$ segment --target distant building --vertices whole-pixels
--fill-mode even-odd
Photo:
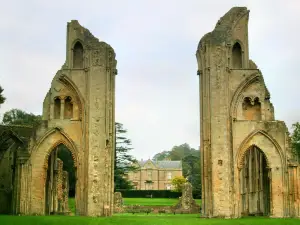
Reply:
[[[129,172],[127,175],[128,180],[132,181],[133,184],[136,190],[172,190],[173,188],[171,182],[172,179],[177,176],[182,176],[182,161],[153,161],[149,159],[145,161],[139,161],[137,164],[138,169],[134,172]]]

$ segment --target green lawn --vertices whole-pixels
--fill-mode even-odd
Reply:
[[[125,205],[143,205],[147,206],[151,205],[156,206],[170,206],[174,205],[178,203],[179,199],[158,198],[124,198],[123,201]],[[196,199],[197,204],[201,204],[201,200],[200,199]]]
[[[112,217],[104,218],[101,217],[97,218],[86,217],[66,216],[0,216],[0,224],[7,225],[57,225],[61,224],[72,225],[117,225],[121,224],[128,225],[193,225],[259,225],[298,225],[300,221],[299,219],[281,219],[255,218],[248,218],[228,220],[224,219],[203,219],[199,218],[199,215],[188,214],[178,215],[171,215],[173,214],[165,215],[150,214],[148,215],[142,214],[138,215],[126,214],[117,214]]]
[[[171,206],[176,204],[180,200],[176,199],[160,198],[124,198],[123,200],[125,205],[139,205],[152,206],[150,205],[157,206]],[[73,198],[69,198],[69,208],[71,212],[75,213],[75,199]],[[201,205],[201,201],[200,199],[196,199],[197,204]]]

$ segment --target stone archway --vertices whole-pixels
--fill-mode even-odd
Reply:
[[[55,128],[47,132],[44,136],[40,138],[37,144],[33,149],[31,160],[31,174],[30,197],[30,211],[35,214],[45,214],[45,212],[51,212],[46,208],[47,202],[47,194],[46,190],[48,175],[49,159],[50,159],[54,149],[61,144],[67,147],[73,160],[76,173],[76,199],[78,203],[76,208],[77,210],[85,203],[80,200],[81,195],[80,184],[84,178],[81,176],[78,161],[79,153],[76,147],[70,138],[61,130],[61,129]]]
[[[285,210],[284,186],[285,178],[284,169],[285,165],[282,159],[283,154],[282,150],[276,141],[268,134],[265,131],[257,130],[248,135],[241,144],[236,153],[235,161],[236,165],[235,174],[235,186],[236,194],[235,192],[236,209],[235,207],[236,216],[241,216],[245,213],[247,215],[259,214],[268,215],[272,217],[283,217]],[[255,165],[260,165],[260,170],[254,170],[257,176],[249,176],[248,181],[253,181],[255,177],[259,178],[250,189],[250,184],[246,184],[245,175],[245,164],[248,159],[248,167]],[[253,195],[250,206],[247,206],[247,200],[243,200],[243,196],[249,196]],[[260,196],[259,202],[257,198],[258,195],[269,196],[270,198],[267,202]],[[251,166],[249,163],[250,156],[253,160],[257,160],[256,162],[251,162]],[[257,185],[258,181],[261,181],[260,186]],[[248,186],[249,191],[245,191]],[[258,157],[260,157],[259,162]],[[252,169],[250,170],[254,173]],[[248,211],[244,209],[249,209]]]
[[[242,159],[243,163],[239,171],[240,194],[241,204],[241,214],[244,216],[255,215],[266,216],[270,215],[270,207],[271,191],[270,187],[271,181],[270,170],[268,164],[267,158],[263,151],[256,146],[252,144],[245,153]]]
[[[74,193],[76,193],[76,185],[77,178],[76,167],[76,163],[74,155],[67,146],[62,143],[58,143],[55,147],[51,149],[50,154],[46,154],[47,167],[45,167],[46,171],[45,188],[45,215],[60,214],[69,215],[72,213],[69,206],[69,199],[70,189]],[[76,194],[75,195],[75,201],[76,199]]]

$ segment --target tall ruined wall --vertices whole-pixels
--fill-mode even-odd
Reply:
[[[213,31],[204,35],[197,48],[198,74],[200,78],[200,125],[201,147],[202,189],[202,207],[203,215],[209,217],[238,217],[255,209],[259,214],[261,209],[251,205],[247,208],[241,208],[242,203],[240,186],[243,182],[241,176],[247,151],[254,146],[258,147],[268,162],[265,169],[269,174],[271,186],[270,195],[270,209],[262,211],[276,217],[282,217],[289,216],[292,209],[288,209],[289,201],[287,191],[290,187],[287,181],[287,171],[288,161],[292,157],[288,140],[288,131],[283,121],[275,121],[274,108],[270,100],[270,94],[264,82],[263,76],[253,61],[249,59],[248,32],[248,25],[249,11],[244,7],[234,7],[227,12],[217,23]]]
[[[32,166],[30,184],[30,214],[45,214],[44,185],[47,179],[48,159],[50,154],[58,145],[63,144],[69,149],[72,155],[76,169],[77,180],[76,185],[76,209],[78,215],[98,216],[111,215],[112,211],[113,197],[114,133],[115,84],[116,66],[115,54],[112,47],[96,38],[85,28],[80,25],[77,20],[72,20],[67,27],[66,61],[60,70],[58,70],[52,81],[51,86],[45,97],[43,105],[43,122],[37,131],[31,146],[32,155],[28,163]]]

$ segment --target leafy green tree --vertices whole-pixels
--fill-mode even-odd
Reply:
[[[4,103],[6,99],[3,95],[3,93],[1,93],[5,90],[0,86],[0,105]]]
[[[173,178],[171,182],[174,187],[174,190],[179,192],[182,191],[182,185],[187,182],[186,178],[185,178],[182,176],[177,176]]]
[[[296,122],[296,123],[292,125],[293,131],[292,135],[291,136],[291,140],[292,150],[294,154],[295,154],[299,161],[300,159],[300,123],[298,122]]]
[[[28,113],[22,110],[18,109],[13,109],[4,113],[2,123],[5,125],[30,125],[34,126],[40,124],[42,117],[39,115],[35,115],[31,113]]]
[[[193,191],[196,195],[200,197],[201,195],[201,175],[200,162],[200,158],[192,155],[187,155],[189,156],[184,157],[182,161],[184,174],[183,172],[183,174],[193,186]]]
[[[116,139],[115,160],[115,169],[114,173],[115,189],[133,189],[133,186],[131,182],[127,180],[126,175],[128,172],[136,170],[135,164],[137,161],[133,156],[128,153],[133,149],[131,146],[131,140],[126,137],[127,130],[123,128],[123,124],[117,122],[115,123],[116,133]]]
[[[161,161],[165,160],[169,157],[170,153],[170,151],[165,151],[158,153],[153,156],[152,160],[155,161]]]

